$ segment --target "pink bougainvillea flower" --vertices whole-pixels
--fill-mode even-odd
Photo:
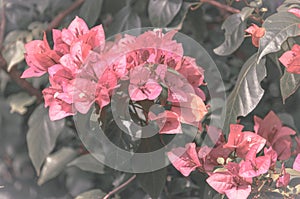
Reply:
[[[185,102],[176,102],[172,103],[171,111],[172,111],[176,112],[179,116],[180,117],[180,121],[184,123],[198,126],[197,124],[200,122],[207,113],[208,112],[206,107],[203,101],[200,97],[196,95],[191,93],[187,93],[187,101]]]
[[[300,18],[300,9],[296,8],[292,8],[287,11],[289,12]]]
[[[294,162],[293,165],[293,169],[299,171],[300,173],[300,152],[296,157]]]
[[[46,34],[44,32],[44,35],[43,40],[35,40],[30,42],[25,45],[26,52],[25,55],[25,59],[29,67],[29,68],[25,70],[21,77],[22,78],[38,77],[44,75],[47,71],[49,67],[59,63],[60,56],[55,52],[56,51],[51,50],[46,38]]]
[[[279,177],[276,181],[276,187],[285,187],[289,184],[290,180],[290,174],[287,173],[283,162],[282,164],[281,173]]]
[[[51,120],[53,121],[61,119],[75,114],[71,104],[64,101],[58,98],[58,96],[64,92],[60,89],[56,88],[51,88],[51,87],[43,90],[43,93],[45,101],[45,107],[50,107],[49,110],[49,115]]]
[[[259,42],[260,38],[264,36],[265,32],[265,28],[258,27],[256,24],[253,24],[244,31],[246,32],[250,34],[251,34],[252,38],[252,44],[256,47],[260,46],[259,45]]]
[[[291,73],[300,74],[300,45],[296,44],[295,44],[290,51],[287,51],[284,53],[282,55],[279,59],[279,60],[286,68],[287,72]]]
[[[62,39],[66,44],[70,45],[81,36],[88,33],[89,31],[89,29],[87,25],[84,20],[76,16],[75,18],[70,24],[67,29],[63,29],[61,35]]]
[[[196,149],[196,144],[194,143],[189,143],[184,147],[180,147],[173,149],[169,152],[167,154],[170,161],[177,170],[183,174],[181,175],[187,176],[185,177],[189,176],[191,172],[195,170],[197,168],[202,166],[199,160],[198,155]]]
[[[287,160],[291,155],[292,140],[290,135],[294,135],[296,132],[292,129],[288,127],[282,126],[282,123],[276,114],[272,111],[270,111],[265,117],[264,119],[255,116],[254,118],[255,126],[255,130],[257,134],[261,136],[267,140],[267,146],[272,146],[273,150],[277,151],[278,159],[281,160]]]
[[[239,171],[239,166],[237,163],[229,162],[226,166],[227,171],[214,172],[216,173],[211,174],[209,178],[206,180],[208,184],[218,192],[222,194],[226,194],[226,196],[230,199],[246,199],[250,195],[251,191],[252,178],[244,178],[238,175]]]
[[[202,146],[200,150],[199,149],[198,156],[203,159],[203,166],[205,171],[213,171],[213,170],[216,166],[220,166],[225,164],[229,156],[232,152],[233,150],[228,148],[224,148],[222,147],[226,144],[225,139],[225,138],[221,130],[215,127],[211,126],[207,126],[207,132],[211,140],[215,144],[213,148],[205,149],[208,152],[204,154],[206,155],[200,155],[200,153],[204,150]]]
[[[294,154],[299,154],[300,152],[300,136],[296,136],[294,137],[296,142],[296,147],[293,153]]]
[[[276,152],[275,149],[274,151],[272,147],[266,148],[265,146],[264,150],[264,154],[265,156],[269,156],[271,161],[270,164],[270,169],[275,169],[277,158],[278,157]]]
[[[146,99],[153,100],[157,98],[160,94],[162,90],[162,87],[155,81],[151,79],[150,80],[151,71],[147,68],[142,65],[135,68],[130,71],[129,80],[130,78],[130,84],[128,89],[129,91],[130,98],[135,101],[145,100]]]
[[[259,176],[262,174],[267,173],[270,167],[271,163],[271,157],[266,155],[257,157],[256,156],[259,146],[259,144],[252,146],[246,156],[245,161],[242,161],[240,164],[239,176],[247,178],[250,178]]]
[[[175,134],[182,133],[181,126],[181,124],[179,120],[179,116],[175,113],[167,110],[157,115],[151,112],[149,112],[148,117],[151,120],[155,120],[157,123],[160,129],[160,131],[158,131],[162,134]]]
[[[250,149],[252,146],[257,145],[256,152],[257,153],[263,148],[266,142],[266,140],[260,136],[252,132],[247,131],[243,132],[242,133],[242,129],[244,128],[244,126],[237,124],[231,124],[230,127],[230,131],[227,144],[224,145],[224,148],[227,148],[236,149],[236,154],[237,152],[238,157],[245,158],[247,153]]]

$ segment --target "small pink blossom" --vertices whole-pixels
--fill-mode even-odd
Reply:
[[[282,164],[281,173],[279,177],[276,181],[276,187],[284,187],[288,186],[288,185],[290,181],[290,174],[287,173],[283,162]]]
[[[182,133],[181,124],[179,120],[179,116],[175,113],[171,111],[163,111],[165,112],[158,114],[157,117],[154,113],[150,112],[149,113],[149,119],[151,120],[155,120],[157,123],[160,129],[160,134],[175,134]]]
[[[286,160],[291,156],[291,152],[292,142],[291,135],[294,135],[296,132],[292,129],[288,127],[282,126],[282,123],[276,114],[272,111],[270,111],[265,117],[264,119],[255,116],[254,118],[255,126],[255,130],[257,134],[261,136],[267,140],[267,146],[272,146],[272,147],[277,153],[279,161],[280,160]]]
[[[185,176],[189,176],[191,172],[195,170],[196,168],[201,167],[201,163],[200,162],[197,154],[196,147],[195,143],[188,143],[190,144],[186,144],[185,148],[181,147],[176,148],[171,151],[167,153],[169,159],[175,168]]]
[[[283,53],[279,60],[286,68],[287,72],[291,73],[300,74],[300,45],[296,44],[294,45],[293,45],[292,49]]]
[[[39,40],[35,40],[30,42],[25,45],[26,52],[25,55],[25,59],[29,67],[29,68],[25,70],[21,77],[22,78],[38,77],[43,75],[47,72],[48,68],[58,63],[59,63],[60,56],[54,51],[50,49],[50,47],[46,38],[46,34],[44,33],[43,41]]]
[[[225,171],[216,172],[211,174],[209,178],[206,180],[209,185],[218,192],[222,194],[226,194],[226,196],[230,199],[247,199],[251,192],[251,190],[252,178],[244,178],[239,176],[238,174],[240,169],[238,164],[230,162],[226,167],[227,170]]]
[[[143,66],[138,66],[130,71],[129,80],[130,78],[130,84],[128,89],[129,91],[130,98],[135,101],[143,100],[147,99],[152,100],[156,99],[160,94],[162,90],[162,87],[155,81],[149,78],[151,74],[150,70]]]
[[[244,128],[244,126],[237,124],[231,124],[230,127],[230,131],[227,144],[224,145],[224,148],[227,148],[236,149],[236,154],[237,152],[238,157],[245,158],[247,153],[248,153],[252,146],[257,145],[258,145],[255,152],[258,153],[264,146],[266,142],[266,140],[260,136],[252,132],[247,131],[243,132],[242,133],[242,129]]]
[[[295,159],[294,163],[293,164],[293,169],[299,171],[300,173],[300,152]]]

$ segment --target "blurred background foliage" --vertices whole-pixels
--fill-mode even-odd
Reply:
[[[0,199],[47,199],[56,198],[60,199],[79,198],[89,199],[100,198],[130,178],[131,175],[106,168],[86,153],[69,119],[53,123],[49,121],[48,113],[39,102],[38,96],[32,97],[24,87],[20,87],[4,70],[0,70],[0,194]],[[217,65],[224,81],[227,94],[231,91],[235,84],[238,75],[243,64],[257,49],[251,45],[251,39],[247,38],[238,50],[227,56],[218,56],[212,51],[224,41],[224,32],[221,28],[222,22],[232,14],[205,3],[199,8],[194,10],[189,9],[197,5],[197,1],[189,0],[81,0],[80,4],[65,16],[57,28],[62,28],[67,26],[76,15],[85,19],[89,27],[99,24],[103,24],[107,38],[116,33],[135,28],[146,27],[165,27],[174,28],[191,37],[204,46]],[[34,39],[41,39],[50,22],[74,4],[74,0],[1,0],[1,6],[6,9],[1,11],[1,18],[5,17],[6,25],[4,31],[4,38],[2,50],[2,55],[7,62],[7,69],[13,73],[17,71],[22,71],[27,67],[24,61],[24,43]],[[294,118],[300,118],[299,92],[287,99],[285,104],[282,103],[279,81],[281,75],[279,70],[274,69],[277,64],[275,59],[267,58],[267,76],[262,83],[265,93],[257,108],[246,118],[240,118],[247,128],[252,129],[252,119],[254,114],[262,117],[272,109],[281,117],[285,124],[297,130],[300,128],[300,123],[295,123]],[[166,184],[159,198],[185,199],[208,198],[219,197],[205,182],[205,178],[202,174],[194,173],[188,178],[184,178],[170,166],[167,170],[166,177]],[[134,181],[121,192],[112,197],[115,198],[146,199],[151,197],[144,191],[148,187],[138,186],[139,181]],[[271,15],[284,0],[263,0],[263,7],[268,9],[264,16]],[[38,92],[47,86],[47,76],[28,80]],[[232,4],[235,8],[240,9],[244,6],[242,2],[235,2],[231,0],[222,0],[218,2]],[[46,33],[50,39],[51,30]],[[153,195],[158,194],[154,191]]]

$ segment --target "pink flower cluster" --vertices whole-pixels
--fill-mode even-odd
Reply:
[[[279,59],[279,60],[286,68],[287,72],[296,74],[300,74],[300,45],[296,44],[292,47],[292,49],[282,54],[282,55]],[[289,12],[300,18],[300,9],[294,8],[293,8],[289,10]],[[299,23],[299,27],[300,29],[300,25]]]
[[[299,152],[300,146],[299,138],[297,138],[297,146],[295,150],[291,152],[293,143],[291,136],[296,135],[295,131],[288,127],[282,125],[282,123],[275,113],[271,111],[264,119],[258,117],[254,117],[255,124],[254,127],[254,132],[246,131],[242,131],[244,126],[237,124],[231,124],[227,143],[221,131],[214,127],[208,127],[207,132],[211,139],[217,141],[213,149],[206,146],[200,147],[196,147],[196,143],[190,143],[183,147],[176,148],[169,152],[168,156],[173,166],[185,176],[189,176],[192,171],[196,170],[208,174],[207,183],[219,193],[224,194],[230,199],[246,199],[250,194],[259,179],[266,179],[270,178],[270,174],[277,176],[276,181],[276,187],[286,187],[290,181],[290,174],[286,172],[284,161],[292,157],[292,155],[298,154],[293,167],[296,170],[300,171],[300,156]],[[276,164],[277,161],[283,162],[281,168],[277,169]]]
[[[134,102],[150,101],[169,108],[158,115],[151,112],[146,113],[147,120],[155,120],[160,128],[160,133],[181,133],[181,123],[197,125],[207,112],[204,92],[198,87],[204,84],[204,70],[198,66],[195,59],[184,55],[183,46],[172,39],[177,31],[171,31],[164,34],[161,29],[145,32],[138,36],[125,35],[116,37],[114,41],[106,41],[103,29],[101,25],[95,27],[90,30],[82,19],[76,17],[66,30],[53,30],[53,38],[54,44],[53,49],[50,48],[45,35],[43,41],[32,41],[26,45],[26,60],[29,67],[23,74],[22,78],[37,77],[48,73],[51,86],[43,91],[46,106],[50,107],[49,112],[51,120],[56,120],[78,113],[87,113],[91,106],[95,103],[101,108],[109,104],[114,90],[122,85],[128,84],[127,89],[130,100]]]

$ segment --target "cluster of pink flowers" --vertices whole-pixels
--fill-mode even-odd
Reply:
[[[169,108],[158,115],[151,112],[146,114],[147,120],[155,120],[160,128],[160,133],[181,133],[181,123],[197,125],[207,112],[204,92],[198,87],[204,84],[204,70],[198,66],[195,59],[184,55],[183,46],[172,39],[177,31],[171,31],[164,34],[160,29],[145,32],[138,36],[124,35],[116,36],[114,41],[106,41],[103,29],[101,25],[95,27],[90,30],[82,19],[76,17],[66,30],[53,30],[53,38],[54,44],[53,49],[50,48],[45,35],[43,41],[37,40],[26,44],[26,60],[29,67],[23,74],[22,78],[36,77],[49,73],[50,87],[43,90],[46,107],[50,106],[49,113],[51,120],[56,120],[78,113],[87,113],[91,106],[95,103],[101,108],[109,104],[114,90],[122,85],[127,84],[128,94],[131,101],[136,102],[147,100]]]
[[[196,143],[190,143],[183,147],[176,148],[169,152],[168,156],[173,166],[185,176],[189,176],[192,171],[197,170],[208,174],[207,183],[219,193],[224,194],[230,199],[246,199],[250,194],[254,186],[259,179],[266,180],[273,174],[277,176],[276,181],[276,187],[286,187],[290,181],[290,174],[286,172],[284,161],[297,154],[294,164],[293,169],[300,171],[300,139],[296,137],[297,147],[292,151],[293,146],[292,137],[297,133],[292,129],[282,125],[282,123],[275,113],[271,111],[264,119],[257,117],[254,118],[255,123],[254,128],[254,132],[246,131],[242,131],[244,126],[237,124],[231,124],[227,143],[220,129],[212,127],[208,127],[207,131],[212,140],[217,141],[213,149],[206,146],[200,147],[196,147]],[[281,168],[276,169],[276,161],[282,162]]]

